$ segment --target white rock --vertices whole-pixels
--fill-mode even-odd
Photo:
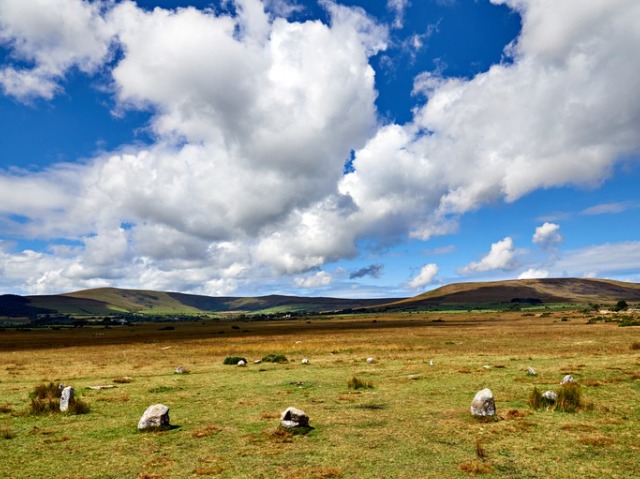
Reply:
[[[475,416],[494,416],[496,413],[495,403],[493,394],[491,390],[487,388],[477,392],[471,404],[471,414]]]
[[[307,358],[303,358],[301,361],[302,364],[309,365],[310,363],[310,362]]]
[[[542,397],[550,402],[555,402],[557,399],[557,394],[554,392],[550,390],[549,390],[544,393],[543,393]]]
[[[144,430],[156,428],[164,426],[169,426],[170,422],[169,413],[169,408],[162,404],[156,404],[148,407],[145,411],[138,424],[138,430],[142,431]]]
[[[376,363],[376,359],[372,357],[368,357],[370,358],[367,358],[367,362],[368,364],[372,364]]]
[[[561,384],[564,384],[571,383],[575,382],[573,377],[571,375],[567,375],[562,379]]]
[[[532,367],[528,367],[527,371],[527,375],[532,376],[536,376],[537,374],[537,372]]]
[[[309,427],[309,418],[307,414],[303,411],[294,407],[289,407],[281,414],[280,423],[282,427],[290,429],[297,427]]]
[[[429,361],[429,366],[434,366],[434,361],[432,360]]]
[[[177,367],[175,371],[175,374],[185,374],[187,372],[186,368],[182,365],[181,365]]]
[[[60,411],[65,412],[68,410],[70,403],[74,397],[74,387],[68,386],[63,388],[60,401]]]
[[[263,361],[260,359],[258,359],[254,361],[254,364],[259,364]]]
[[[236,364],[240,367],[245,367],[247,363],[243,360],[241,360]]]

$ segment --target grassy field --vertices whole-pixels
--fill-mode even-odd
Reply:
[[[0,331],[0,477],[5,478],[239,478],[290,479],[341,478],[464,478],[476,475],[488,478],[640,478],[640,327],[621,328],[612,323],[587,324],[586,315],[564,311],[533,315],[520,313],[374,315],[275,322],[224,322],[177,323],[174,330],[161,330],[162,324],[52,331]],[[71,385],[91,409],[87,415],[27,415],[30,390],[46,380]],[[532,389],[557,389],[564,374],[572,374],[581,387],[585,405],[578,413],[529,409],[527,402]],[[170,407],[172,430],[140,434],[135,427],[146,407],[159,402]],[[278,432],[279,414],[290,405],[308,412],[313,430],[304,436]],[[495,420],[481,421],[470,416],[469,405],[476,392],[487,386],[495,393],[498,416]],[[290,360],[289,364],[252,363],[270,352],[285,354]],[[250,362],[246,368],[222,365],[225,356],[245,356]],[[354,390],[346,386],[354,377],[374,387]],[[85,387],[108,384],[117,387],[92,391]],[[178,365],[185,365],[190,374],[173,374]],[[527,376],[528,366],[535,368],[538,376]],[[376,363],[367,365],[367,357],[376,357]]]

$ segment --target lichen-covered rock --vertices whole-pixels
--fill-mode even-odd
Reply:
[[[281,414],[280,423],[281,427],[289,429],[300,427],[309,427],[309,418],[307,414],[303,411],[294,407],[289,407]]]
[[[555,400],[556,402],[558,396],[557,393],[554,392],[550,390],[549,390],[542,394],[542,397],[550,403],[555,403]]]
[[[64,412],[68,411],[70,404],[74,398],[74,388],[70,386],[66,386],[62,390],[60,401],[60,412]]]
[[[240,360],[237,364],[237,366],[241,367],[245,367],[247,364],[248,363],[244,360]]]
[[[528,367],[527,371],[527,375],[532,376],[536,376],[537,374],[537,373],[534,368],[530,367]]]
[[[373,364],[376,363],[376,359],[372,357],[370,357],[367,359],[367,363],[369,364]]]
[[[304,357],[301,361],[301,363],[305,365],[309,365],[310,363],[309,359],[305,358]]]
[[[496,413],[495,402],[493,394],[491,390],[486,388],[477,393],[472,401],[470,410],[472,415],[477,416],[494,416]]]
[[[167,427],[170,425],[169,408],[162,404],[156,404],[148,407],[145,411],[138,424],[138,430],[142,431],[152,429],[156,429],[162,427]]]
[[[187,373],[187,369],[182,365],[181,365],[177,367],[175,371],[175,374],[185,374]]]

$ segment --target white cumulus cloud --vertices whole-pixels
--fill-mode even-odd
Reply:
[[[513,241],[511,237],[507,237],[502,240],[492,244],[489,253],[483,257],[480,261],[471,263],[460,270],[462,274],[471,274],[481,272],[496,270],[512,270],[517,264],[516,252]]]
[[[436,264],[431,263],[425,265],[421,268],[420,273],[415,277],[408,283],[408,287],[412,289],[418,289],[433,283],[438,273],[439,269]]]
[[[558,224],[546,222],[544,224],[536,228],[532,238],[532,242],[545,248],[556,246],[563,241],[562,235],[558,231],[560,227]]]

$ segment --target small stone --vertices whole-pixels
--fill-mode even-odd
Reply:
[[[74,399],[74,387],[68,386],[63,388],[60,401],[60,412],[66,412],[69,408],[70,402]]]
[[[280,425],[285,428],[290,429],[298,427],[309,427],[309,418],[307,414],[303,411],[294,407],[289,407],[281,414]]]
[[[367,362],[368,364],[372,364],[376,363],[376,359],[372,357],[368,357],[370,358],[367,358]]]
[[[310,363],[309,359],[305,358],[304,357],[301,361],[302,364],[309,365]]]
[[[496,413],[495,403],[493,394],[491,390],[486,388],[477,393],[474,398],[471,404],[471,414],[474,416],[494,416]]]
[[[86,389],[94,390],[98,390],[115,388],[115,386],[113,385],[97,385],[93,386],[87,386]]]
[[[556,401],[558,396],[557,395],[556,393],[550,390],[549,390],[544,393],[543,393],[542,397],[552,403]]]
[[[156,404],[148,407],[145,411],[138,424],[138,430],[142,431],[145,430],[157,428],[170,425],[169,408],[162,404]]]
[[[258,359],[254,361],[254,364],[259,364],[263,361],[260,359]]]
[[[236,364],[240,367],[245,367],[247,363],[245,362],[247,361],[241,360]]]
[[[561,384],[564,384],[571,383],[575,382],[573,377],[572,376],[568,374],[562,379]]]
[[[177,367],[175,371],[175,374],[185,374],[187,373],[187,369],[182,365],[181,365]]]
[[[527,375],[532,376],[536,376],[537,374],[537,372],[532,367],[528,367],[527,371]]]
[[[493,368],[489,365],[485,365],[484,364],[483,369],[490,369]]]
[[[434,364],[435,364],[433,360],[430,360],[429,362],[429,366],[434,366]]]

